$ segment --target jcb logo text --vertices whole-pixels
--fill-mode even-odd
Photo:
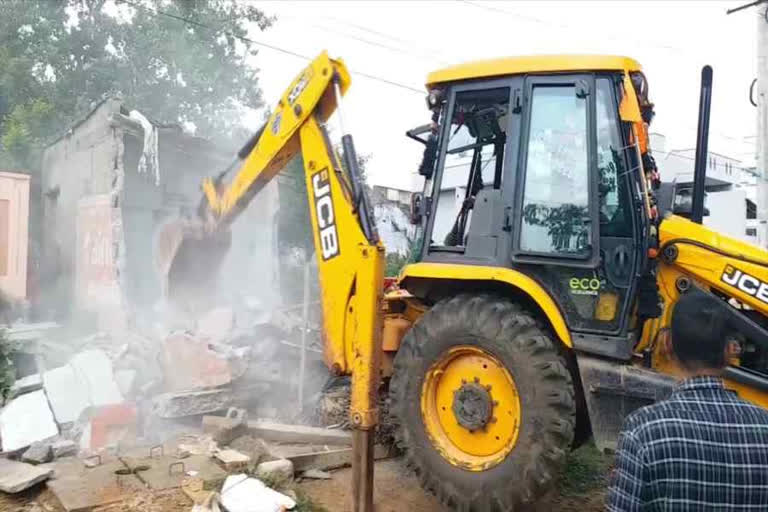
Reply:
[[[720,280],[729,285],[737,288],[741,291],[756,298],[764,303],[768,303],[768,285],[757,278],[742,271],[730,265],[726,265]]]
[[[313,193],[316,214],[318,234],[320,242],[322,259],[326,261],[339,255],[340,251],[336,226],[334,210],[327,167],[312,176]]]

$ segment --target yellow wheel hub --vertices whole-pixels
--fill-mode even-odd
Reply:
[[[513,377],[498,359],[481,348],[470,346],[456,346],[446,351],[427,373],[422,387],[421,408],[426,431],[432,443],[445,459],[454,465],[473,471],[483,471],[498,464],[511,452],[517,441],[521,418],[520,400]]]

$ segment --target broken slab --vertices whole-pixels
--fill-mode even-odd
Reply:
[[[95,458],[89,460],[94,462],[94,467],[90,468],[86,466],[85,462],[73,457],[68,457],[45,466],[53,468],[54,478],[47,482],[47,486],[56,497],[67,512],[82,512],[89,511],[94,508],[128,500],[137,492],[145,489],[145,485],[132,474],[118,474],[118,471],[125,472],[126,466],[120,461],[113,458],[106,458],[102,461]]]
[[[212,387],[222,386],[230,383],[232,379],[229,363],[225,354],[221,354],[211,349],[208,340],[203,337],[198,338],[183,332],[177,332],[168,336],[163,343],[162,356],[162,367],[165,377],[165,389],[172,392],[180,392]]]
[[[47,468],[35,466],[21,462],[14,461],[0,457],[0,490],[11,494],[20,492],[30,487],[51,477],[54,472],[52,468]]]
[[[153,398],[153,413],[162,418],[175,418],[205,414],[227,409],[233,404],[233,393],[231,389],[224,388],[202,391],[194,391],[174,393],[164,393]]]
[[[351,465],[353,452],[351,448],[342,449],[309,453],[285,457],[293,463],[295,472],[305,472],[314,469],[323,471],[345,467]],[[374,460],[380,460],[388,458],[392,456],[392,450],[388,447],[380,445],[374,445]]]
[[[227,475],[209,456],[192,455],[182,460],[170,455],[165,455],[159,450],[153,450],[151,456],[148,449],[138,450],[130,450],[128,455],[121,456],[120,460],[129,468],[145,467],[146,469],[136,473],[137,477],[148,487],[154,490],[162,490],[182,487],[188,473],[202,480],[204,490],[210,490],[216,489],[223,482]]]
[[[24,462],[36,465],[46,463],[52,461],[54,457],[53,455],[51,443],[44,441],[37,441],[30,446],[23,454],[21,460]]]
[[[44,392],[39,390],[19,396],[6,405],[0,414],[0,437],[2,441],[2,447],[5,452],[14,451],[28,446],[36,441],[40,441],[57,435],[59,432]]]
[[[86,407],[123,403],[123,396],[114,378],[111,361],[103,350],[87,350],[77,354],[71,358],[68,364],[48,371],[43,374],[43,385],[52,407],[57,421],[63,423],[76,421]]]
[[[352,436],[350,432],[346,431],[299,425],[293,425],[257,420],[257,421],[247,421],[248,433],[254,436],[270,441],[293,443],[352,445]],[[217,416],[203,416],[203,432],[211,433],[223,428],[236,424],[236,420]]]

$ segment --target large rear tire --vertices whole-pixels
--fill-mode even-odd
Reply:
[[[423,487],[437,496],[444,505],[458,510],[513,511],[532,503],[548,489],[558,473],[573,440],[575,424],[574,389],[570,373],[554,342],[529,313],[507,299],[484,295],[463,294],[440,302],[427,312],[406,335],[395,359],[394,373],[390,383],[390,413],[396,426],[395,439],[405,452],[407,464],[415,470]]]

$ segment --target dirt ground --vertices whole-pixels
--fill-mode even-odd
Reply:
[[[603,510],[606,485],[606,477],[610,461],[592,446],[586,446],[572,453],[557,486],[539,502],[532,512],[542,512],[555,510],[565,512],[597,512]],[[398,458],[377,462],[375,469],[375,503],[377,512],[444,512],[445,510],[434,497],[422,491],[416,479]],[[332,480],[304,480],[291,486],[300,498],[296,512],[351,512],[350,491],[351,468],[332,471]],[[192,502],[181,489],[162,492],[139,492],[127,501],[99,509],[117,512],[191,512]],[[55,497],[43,484],[18,495],[11,496],[0,493],[0,512],[65,512]]]

